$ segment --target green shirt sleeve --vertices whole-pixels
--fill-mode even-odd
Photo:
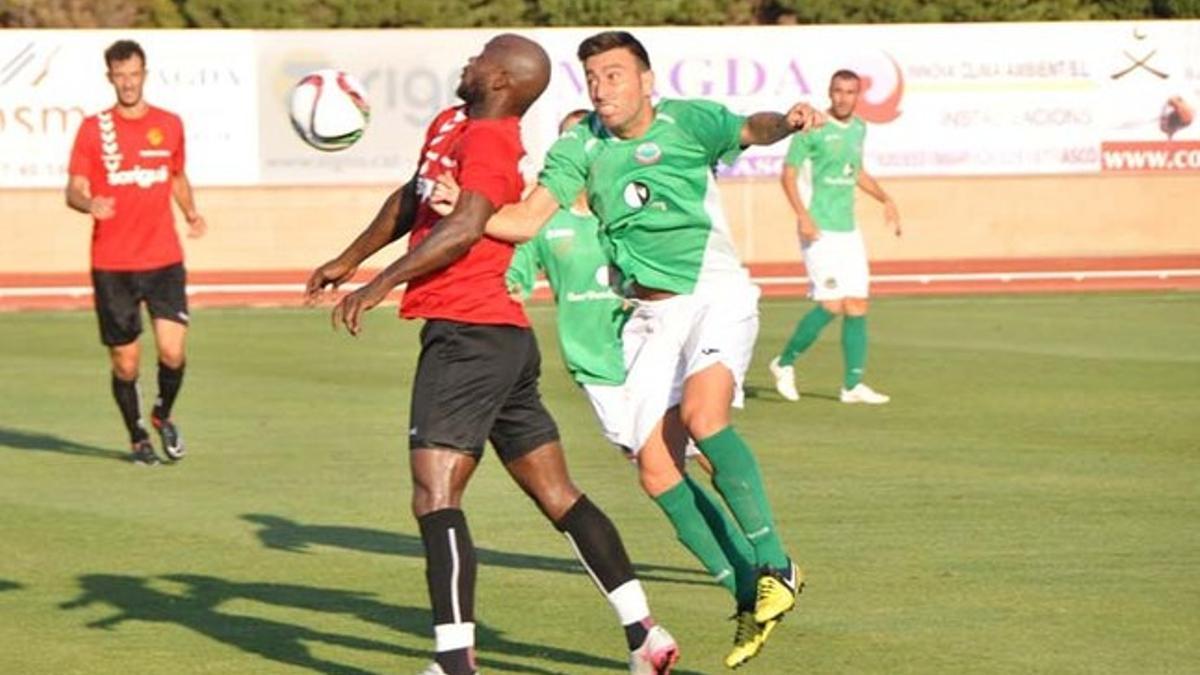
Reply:
[[[523,299],[528,299],[533,291],[536,280],[538,267],[537,252],[535,244],[537,240],[532,240],[516,247],[514,255],[506,274],[506,285],[510,293],[519,293]]]
[[[810,141],[811,135],[807,133],[794,133],[791,138],[785,159],[785,164],[797,167],[801,166],[810,154]]]
[[[544,166],[537,181],[551,193],[562,208],[569,208],[586,185],[588,170],[586,146],[587,138],[591,136],[584,129],[592,120],[591,114],[560,137],[551,147],[546,156]]]
[[[734,113],[721,104],[704,100],[689,100],[668,106],[664,111],[675,119],[676,123],[689,132],[707,151],[710,166],[722,159],[728,161],[737,157],[741,150],[741,133],[746,121],[746,117]]]

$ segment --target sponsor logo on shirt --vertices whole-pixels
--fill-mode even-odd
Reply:
[[[635,150],[634,157],[639,164],[646,165],[656,164],[662,157],[662,150],[655,142],[646,142],[639,145]]]
[[[108,171],[107,178],[109,186],[135,185],[144,189],[156,184],[168,182],[169,176],[168,168],[164,165],[154,169],[148,169],[136,165],[128,170]]]
[[[118,144],[115,125],[110,110],[97,114],[101,149],[101,160],[106,170],[108,185],[115,186],[135,185],[144,189],[169,180],[169,169],[164,165],[154,169],[144,168],[136,164],[129,169],[121,170],[120,168],[123,157]],[[151,135],[156,132],[158,136],[158,143],[162,143],[162,132],[155,126],[147,136],[147,140],[151,140]]]
[[[649,186],[639,181],[633,181],[627,185],[623,193],[625,202],[632,208],[642,208],[651,201],[651,192]]]
[[[589,290],[582,292],[577,292],[569,291],[566,295],[566,300],[573,303],[580,302],[611,300],[617,297],[611,290]]]

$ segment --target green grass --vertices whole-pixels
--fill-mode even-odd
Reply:
[[[878,300],[871,314],[871,383],[895,398],[886,408],[845,407],[831,400],[841,380],[837,325],[801,361],[803,401],[790,405],[776,396],[763,367],[807,305],[798,301],[766,302],[747,406],[737,423],[758,453],[782,533],[810,575],[801,606],[778,630],[762,656],[743,673],[1187,673],[1200,658],[1200,295],[1164,294]],[[426,663],[432,644],[419,538],[407,506],[406,416],[418,327],[378,310],[358,341],[330,332],[325,312],[277,310],[196,311],[187,379],[177,413],[192,454],[179,466],[148,469],[129,466],[91,313],[0,313],[0,673],[415,673]],[[466,505],[481,559],[478,606],[481,665],[489,673],[616,673],[624,670],[624,644],[612,615],[559,537],[489,456],[476,474]],[[733,630],[728,599],[701,574],[654,506],[637,492],[633,471],[601,442],[589,411],[558,365],[550,307],[532,310],[547,354],[543,392],[560,421],[574,477],[615,520],[644,578],[657,616],[682,641],[684,673],[716,673]]]

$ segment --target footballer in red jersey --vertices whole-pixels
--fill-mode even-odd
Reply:
[[[389,197],[371,224],[337,257],[313,271],[306,288],[310,302],[318,299],[324,288],[349,281],[363,260],[411,231],[408,252],[358,290],[343,297],[333,311],[332,320],[356,336],[362,329],[362,315],[402,283],[408,284],[401,307],[403,318],[425,320],[411,400],[409,439],[413,513],[417,518],[426,554],[426,579],[431,597],[436,655],[426,674],[469,675],[476,673],[474,618],[476,555],[460,501],[489,440],[507,471],[557,529],[566,536],[619,617],[629,646],[631,673],[667,673],[679,655],[673,638],[651,619],[647,600],[614,525],[570,480],[556,424],[543,405],[538,388],[541,355],[521,305],[508,296],[505,279],[514,246],[483,235],[487,219],[503,205],[519,201],[523,185],[517,162],[525,154],[520,140],[520,118],[548,86],[550,58],[538,44],[510,33],[493,38],[464,68],[457,93],[465,104],[440,112],[429,126],[413,178]],[[439,216],[429,204],[437,177],[449,171],[462,188],[456,205],[445,217]]]
[[[183,380],[188,317],[182,249],[175,230],[171,204],[172,197],[187,218],[189,236],[200,237],[206,230],[205,219],[197,212],[185,170],[185,147],[183,123],[177,115],[148,104],[142,96],[146,73],[144,50],[134,41],[120,39],[104,52],[108,78],[118,99],[113,107],[85,119],[78,131],[70,156],[66,200],[70,208],[92,216],[91,272],[101,339],[109,350],[112,367],[112,391],[131,440],[133,462],[147,466],[159,463],[143,422],[137,381],[140,361],[141,306],[144,302],[152,320],[158,356],[158,391],[150,421],[159,434],[166,457],[173,462],[184,458],[184,441],[170,414]]]

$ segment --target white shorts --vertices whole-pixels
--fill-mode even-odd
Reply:
[[[869,298],[869,270],[864,243],[860,231],[856,229],[850,232],[823,231],[816,241],[802,245],[802,251],[810,282],[810,297],[816,301],[837,300],[848,298]]]
[[[633,405],[624,385],[611,385],[587,383],[581,385],[586,394],[605,438],[632,459],[636,457],[637,450],[641,448],[633,436],[631,409]],[[690,458],[700,454],[693,440],[689,438],[684,457]]]
[[[744,375],[749,367],[758,330],[758,287],[746,281],[705,287],[694,293],[653,301],[634,301],[634,309],[623,330],[622,338],[625,352],[627,400],[631,405],[629,437],[635,452],[643,446],[666,411],[680,402],[684,383],[688,377],[714,364],[721,363],[732,373],[735,382],[733,407],[742,407]]]

